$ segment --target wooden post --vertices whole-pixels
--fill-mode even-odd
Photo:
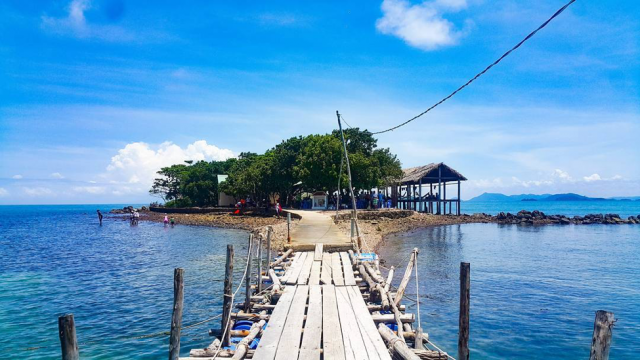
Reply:
[[[251,263],[253,259],[253,251],[252,251],[248,251],[247,268],[245,279],[246,293],[246,297],[244,311],[248,313],[250,309],[251,295],[251,289],[252,267]],[[251,234],[249,238],[249,243],[248,245],[250,250],[251,250],[253,241],[253,234]]]
[[[440,200],[442,199],[442,193],[441,174],[441,165],[439,165],[438,168],[438,194],[437,201],[438,199],[437,206],[437,212],[439,216],[441,213],[441,204]]]
[[[422,177],[419,182],[419,211],[422,212],[424,211],[423,206],[422,189]]]
[[[601,310],[597,310],[594,323],[594,328],[590,356],[590,360],[608,360],[612,334],[612,328],[615,322],[614,315],[613,313]]]
[[[169,360],[179,360],[180,348],[180,338],[182,323],[183,301],[184,282],[183,281],[183,268],[176,268],[174,271],[174,297],[172,318],[171,327],[169,351]]]
[[[461,215],[460,207],[461,201],[460,197],[461,195],[461,190],[460,188],[461,182],[462,181],[458,180],[458,184],[457,191],[458,189],[457,204],[457,214],[458,216]]]
[[[66,314],[59,317],[58,321],[59,335],[61,346],[62,360],[79,360],[79,351],[76,334],[74,318],[73,314]]]
[[[443,200],[446,202],[443,202],[443,208],[444,206],[443,212],[446,216],[447,212],[446,194],[447,186],[446,181],[444,181],[443,184]]]
[[[287,237],[288,243],[291,243],[290,231],[291,215],[290,213],[287,213]]]
[[[271,226],[268,226],[267,229],[267,270],[271,268],[272,255],[271,252],[272,251],[271,246],[271,237],[272,231],[273,231]]]
[[[225,335],[222,340],[222,346],[228,346],[230,337],[230,329],[228,329],[233,300],[232,287],[234,252],[233,245],[227,245],[226,262],[224,286],[223,311],[221,326],[221,330]]]
[[[353,241],[355,230],[355,219],[351,218],[351,225],[350,236],[352,243]]]
[[[459,324],[458,353],[457,360],[469,360],[469,349],[468,345],[469,339],[469,327],[470,305],[470,263],[460,262],[460,301]]]
[[[258,266],[257,287],[257,293],[260,293],[262,290],[262,267],[263,263],[262,258],[262,247],[263,249],[262,242],[262,236],[260,236],[257,241],[258,245]]]

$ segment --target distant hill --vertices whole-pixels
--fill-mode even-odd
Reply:
[[[540,195],[530,194],[510,195],[506,195],[498,193],[484,193],[467,201],[545,201],[590,201],[609,200],[602,198],[596,198],[588,197],[572,193],[558,194],[544,194]],[[615,200],[640,199],[640,197],[627,197],[621,198],[611,198]]]

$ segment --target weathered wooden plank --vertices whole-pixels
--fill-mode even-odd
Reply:
[[[313,261],[313,262],[310,275],[308,284],[311,285],[317,285],[320,283],[321,265],[322,261]]]
[[[324,359],[328,359],[345,360],[345,353],[340,320],[338,310],[336,299],[335,288],[333,285],[322,285],[322,307],[323,321],[322,325],[323,331],[323,342],[322,344]]]
[[[286,284],[287,279],[288,280],[294,269],[294,267],[297,262],[302,254],[303,253],[295,253],[291,262],[291,264],[287,269],[284,274],[280,279],[280,280],[282,284]]]
[[[285,286],[282,294],[268,321],[266,329],[264,330],[259,344],[254,355],[258,359],[264,359],[262,360],[274,359],[278,348],[278,344],[280,340],[285,323],[296,291],[296,287],[289,286]]]
[[[358,324],[358,319],[354,313],[346,287],[342,286],[336,286],[335,289],[342,332],[344,344],[345,344],[345,353],[346,359],[365,360],[369,359],[367,351]]]
[[[340,252],[339,254],[342,260],[342,266],[344,273],[344,284],[347,286],[355,286],[356,284],[355,277],[353,271],[353,267],[348,255],[348,253],[344,252]]]
[[[332,253],[331,256],[331,261],[332,275],[333,283],[337,286],[343,286],[344,284],[344,280],[342,272],[342,268],[339,253]]]
[[[302,269],[307,256],[307,252],[302,252],[295,263],[292,266],[290,270],[291,272],[288,278],[287,279],[286,284],[290,285],[294,285],[297,284],[298,278],[299,275]]]
[[[328,253],[323,253],[322,262],[321,275],[320,279],[321,283],[325,285],[329,285],[332,284],[332,280],[331,261],[331,255]]]
[[[289,360],[297,358],[301,340],[307,299],[309,291],[309,287],[305,285],[300,285],[296,287],[296,291],[288,313],[284,329],[277,349],[276,356],[276,360]],[[263,359],[260,357],[256,357],[256,359]]]
[[[298,277],[298,282],[297,280],[298,285],[306,285],[308,282],[311,270],[312,265],[314,260],[314,254],[308,251],[305,261],[302,266],[300,274]]]
[[[344,287],[347,290],[355,316],[358,320],[358,324],[369,355],[370,359],[392,360],[386,346],[378,331],[376,326],[372,319],[365,302],[357,286]]]
[[[323,252],[323,244],[321,243],[317,243],[316,245],[315,243],[314,260],[316,261],[320,261],[322,260]]]
[[[314,285],[309,287],[309,304],[308,304],[306,321],[304,327],[303,337],[298,359],[302,360],[319,360],[321,353],[321,345],[323,321],[322,304],[322,295],[320,285]],[[319,261],[314,261],[314,264],[319,264]]]

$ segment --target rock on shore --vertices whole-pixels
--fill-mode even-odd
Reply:
[[[583,216],[577,216],[569,217],[562,215],[547,215],[540,211],[536,210],[532,211],[522,210],[515,214],[501,212],[494,216],[483,214],[477,214],[474,216],[488,218],[493,222],[505,224],[560,224],[564,225],[573,224],[577,225],[600,224],[618,225],[619,224],[640,224],[640,215],[636,216],[630,216],[626,219],[622,219],[618,214],[590,214]]]

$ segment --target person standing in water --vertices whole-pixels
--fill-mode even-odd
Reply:
[[[97,213],[99,221],[100,226],[102,226],[103,215],[102,214],[100,210],[97,210]]]
[[[170,218],[170,223],[172,227],[175,225],[175,221],[173,217]]]
[[[168,225],[169,221],[169,219],[167,215],[165,214],[163,222],[165,227]]]

